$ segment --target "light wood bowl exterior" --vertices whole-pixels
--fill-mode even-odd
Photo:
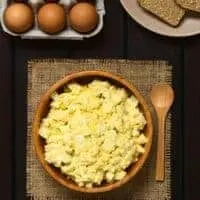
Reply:
[[[43,96],[36,111],[33,122],[33,140],[36,153],[38,158],[46,172],[56,181],[62,185],[73,190],[82,192],[91,193],[98,193],[103,192],[110,191],[119,187],[126,183],[136,175],[143,165],[149,154],[152,142],[153,128],[151,115],[148,107],[144,99],[138,91],[134,86],[124,79],[111,73],[102,71],[83,71],[79,72],[76,72],[68,75],[51,86]],[[54,167],[46,162],[44,156],[44,147],[45,141],[41,138],[39,134],[39,130],[41,119],[45,117],[48,112],[50,99],[52,93],[56,91],[60,91],[63,86],[72,81],[80,81],[84,80],[84,82],[89,80],[93,80],[94,78],[98,78],[110,81],[112,83],[118,86],[124,87],[128,91],[136,96],[140,104],[140,108],[144,115],[147,122],[144,132],[147,138],[148,138],[148,142],[145,146],[145,154],[141,155],[138,161],[130,166],[127,171],[127,175],[121,180],[113,183],[108,184],[104,184],[101,186],[90,188],[80,187],[75,183],[73,181],[69,180],[62,174],[60,170]]]

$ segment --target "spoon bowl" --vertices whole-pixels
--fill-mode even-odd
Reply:
[[[151,93],[151,100],[156,110],[157,109],[161,109],[161,108],[166,110],[167,111],[168,111],[172,104],[174,100],[174,92],[170,85],[164,84],[160,84],[153,87]]]

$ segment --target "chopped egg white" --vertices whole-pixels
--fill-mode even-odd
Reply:
[[[48,114],[43,120],[40,127],[39,134],[46,140],[45,149],[45,158],[47,162],[61,169],[61,172],[66,175],[81,187],[91,187],[100,185],[104,181],[109,183],[114,181],[121,180],[126,174],[126,170],[132,163],[137,161],[139,156],[145,152],[144,145],[148,141],[142,131],[146,123],[143,113],[139,109],[137,99],[132,95],[130,97],[124,88],[118,88],[106,81],[94,80],[86,85],[81,85],[77,83],[71,83],[66,86],[63,93],[54,93],[52,96],[51,108]]]

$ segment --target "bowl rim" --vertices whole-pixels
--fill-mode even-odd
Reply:
[[[32,129],[33,143],[35,152],[43,168],[55,181],[59,183],[63,186],[70,189],[81,192],[88,193],[100,193],[110,191],[114,189],[118,188],[126,183],[134,177],[140,170],[143,166],[149,155],[151,148],[152,144],[153,130],[153,125],[151,113],[148,105],[143,97],[133,84],[128,81],[124,78],[119,75],[114,75],[116,74],[110,72],[99,70],[86,70],[84,71],[72,72],[54,83],[44,92],[37,107],[33,118]],[[101,186],[91,188],[81,187],[75,183],[70,181],[66,178],[65,180],[57,175],[57,173],[52,169],[53,167],[45,161],[43,153],[39,144],[39,142],[42,138],[39,134],[39,128],[41,121],[41,113],[46,101],[49,101],[51,94],[68,83],[73,80],[79,78],[88,77],[99,77],[107,79],[113,81],[118,82],[125,88],[129,90],[133,93],[139,102],[139,103],[143,108],[143,113],[147,122],[148,128],[148,142],[145,146],[145,153],[141,155],[138,161],[136,161],[140,163],[135,168],[131,169],[129,173],[121,180]]]

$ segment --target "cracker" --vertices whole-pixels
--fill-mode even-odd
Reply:
[[[198,12],[200,12],[200,0],[175,0],[177,4],[181,6],[182,8]]]
[[[178,26],[185,13],[185,9],[184,9],[178,5],[176,3],[174,0],[138,0],[139,5],[144,9],[148,11],[156,16],[165,22],[171,25],[172,26]]]

